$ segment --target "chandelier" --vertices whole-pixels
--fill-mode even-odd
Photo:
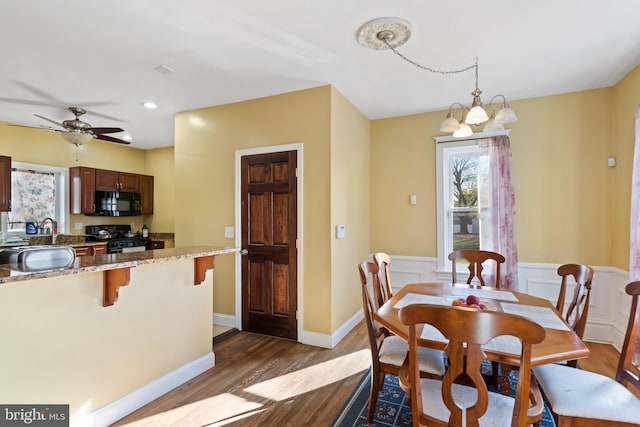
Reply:
[[[357,32],[357,37],[360,44],[366,47],[377,50],[389,49],[405,61],[421,69],[438,74],[458,74],[471,70],[475,70],[475,88],[471,94],[473,98],[471,105],[467,107],[460,103],[453,103],[449,108],[448,113],[440,128],[441,132],[452,132],[454,137],[466,137],[472,135],[473,131],[470,125],[477,127],[485,123],[484,131],[495,131],[504,130],[504,124],[513,122],[517,120],[517,116],[507,103],[506,98],[502,95],[494,95],[486,106],[482,103],[481,96],[482,92],[479,88],[478,81],[478,59],[476,58],[474,64],[455,70],[439,70],[424,66],[412,60],[401,53],[396,48],[407,42],[411,34],[411,27],[408,22],[399,18],[378,18],[363,24]],[[459,110],[460,114],[459,120],[455,115]],[[500,104],[494,104],[494,100],[500,100]],[[496,111],[497,105],[501,107]]]

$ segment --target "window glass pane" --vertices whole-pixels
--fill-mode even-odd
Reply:
[[[451,156],[450,171],[450,183],[451,225],[450,246],[451,250],[466,249],[480,249],[478,207],[478,156],[474,153],[467,152]]]
[[[478,216],[477,212],[453,212],[452,216],[453,220],[452,228],[453,232],[451,237],[453,250],[468,249],[480,249],[479,228]]]

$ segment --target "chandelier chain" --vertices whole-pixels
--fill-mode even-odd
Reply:
[[[411,64],[419,68],[433,73],[446,75],[451,74],[457,74],[465,72],[475,68],[476,78],[476,87],[477,85],[478,74],[478,70],[477,57],[474,64],[461,69],[453,70],[439,70],[424,66],[412,60],[401,53],[399,51],[389,44],[386,38],[381,38],[388,48],[401,58]]]

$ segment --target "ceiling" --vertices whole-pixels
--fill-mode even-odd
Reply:
[[[430,0],[313,0],[179,0],[3,0],[0,27],[3,51],[0,67],[0,121],[30,126],[50,125],[34,113],[59,121],[74,118],[65,108],[76,105],[89,111],[82,119],[97,127],[119,126],[133,138],[131,147],[146,149],[173,145],[174,113],[331,84],[371,120],[445,109],[453,102],[470,103],[475,84],[473,71],[449,75],[434,74],[411,65],[388,50],[371,50],[360,45],[355,36],[360,25],[379,17],[399,17],[411,22],[412,36],[398,51],[424,66],[444,70],[461,69],[479,59],[479,85],[486,103],[492,95],[501,94],[512,100],[611,86],[640,63],[640,2],[636,0],[543,0],[523,2],[510,0],[458,1]],[[141,104],[149,99],[159,105],[156,110],[145,109]],[[176,71],[166,75],[156,70],[162,65]]]

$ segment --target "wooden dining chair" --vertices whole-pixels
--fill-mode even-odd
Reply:
[[[459,259],[465,259],[468,263],[469,275],[466,281],[467,284],[471,284],[473,279],[477,278],[482,286],[487,286],[486,281],[482,274],[483,270],[484,270],[483,263],[488,260],[492,260],[496,262],[495,279],[491,285],[500,288],[500,284],[501,274],[500,275],[501,264],[505,262],[504,256],[496,252],[481,250],[457,250],[452,252],[448,255],[448,259],[452,262],[452,283],[457,283],[456,272],[457,263]]]
[[[589,306],[591,287],[594,271],[590,266],[577,264],[564,264],[557,268],[557,273],[561,278],[561,282],[558,299],[556,305],[557,311],[562,314],[569,325],[580,338],[583,338],[586,325]],[[572,276],[576,283],[573,297],[566,311],[564,306],[567,292],[567,280]]]
[[[368,281],[374,286],[378,286],[379,270],[376,263],[365,261],[359,265],[359,270],[361,282],[363,309],[372,358],[371,373],[371,383],[367,421],[372,422],[376,410],[378,395],[383,383],[386,374],[398,376],[400,368],[407,358],[409,347],[406,341],[396,335],[388,335],[387,330],[378,324],[372,315],[375,311],[374,302],[368,288]],[[444,353],[438,350],[423,348],[420,352],[418,358],[419,369],[424,377],[440,377],[445,374]]]
[[[457,426],[500,426],[523,427],[541,420],[544,405],[540,391],[530,373],[532,344],[540,343],[545,338],[545,331],[541,326],[525,318],[500,312],[477,310],[471,308],[421,304],[404,306],[399,312],[400,320],[409,327],[409,371],[410,399],[414,427],[422,425]],[[489,391],[482,375],[482,366],[485,355],[481,346],[499,335],[510,335],[519,338],[522,344],[518,380],[515,397]],[[441,332],[449,341],[445,349],[449,362],[448,370],[442,380],[419,378],[416,356],[421,325],[431,325]]]
[[[583,338],[586,326],[588,316],[591,288],[594,271],[590,266],[578,264],[564,264],[557,268],[557,273],[561,278],[560,290],[556,304],[556,308],[568,324],[581,339]],[[565,303],[568,285],[572,276],[575,283],[575,287],[572,300],[565,312]],[[577,367],[578,361],[576,360],[567,361],[568,366]]]
[[[640,280],[628,284],[625,289],[626,293],[632,297],[629,318],[616,373],[615,380],[606,376],[580,369],[554,364],[541,365],[533,369],[535,376],[552,411],[558,427],[564,427],[578,425],[606,426],[627,427],[640,425],[640,400],[629,390],[628,385],[640,390],[639,370],[632,363],[640,318]]]
[[[389,268],[391,261],[391,257],[387,254],[382,252],[378,252],[373,254],[373,258],[379,269],[380,286],[381,290],[381,296],[384,301],[385,302],[393,296],[393,292],[391,282]]]

